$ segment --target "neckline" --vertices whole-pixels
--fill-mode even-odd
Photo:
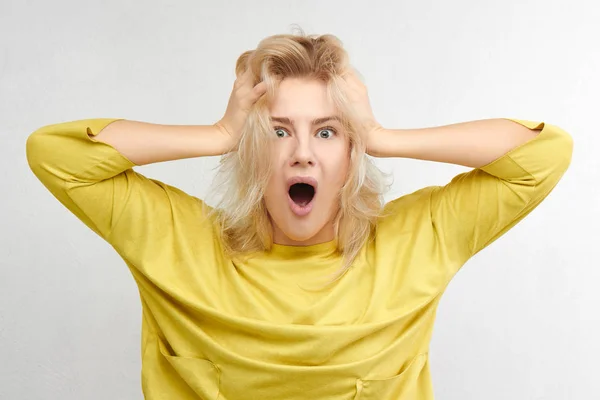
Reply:
[[[310,245],[289,245],[277,244],[273,243],[270,252],[275,255],[296,256],[302,256],[319,255],[329,254],[337,250],[337,242],[335,238],[333,240],[321,243]]]

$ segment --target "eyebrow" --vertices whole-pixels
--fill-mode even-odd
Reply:
[[[314,119],[311,121],[312,125],[318,125],[324,123],[328,121],[333,120],[337,121],[341,123],[341,118],[337,116],[328,116],[326,117],[318,118]],[[270,117],[271,121],[290,125],[294,125],[294,123],[290,118],[284,117]]]

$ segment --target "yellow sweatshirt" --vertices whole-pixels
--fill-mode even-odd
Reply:
[[[208,205],[178,189],[133,171],[134,164],[112,147],[92,137],[115,119],[97,118],[47,125],[30,134],[27,143],[28,165],[49,191],[85,224],[113,246],[129,267],[140,292],[143,309],[142,338],[142,390],[147,399],[187,400],[316,399],[339,400],[433,400],[428,352],[437,305],[448,283],[466,261],[521,220],[550,193],[570,164],[573,143],[570,135],[555,125],[513,119],[526,127],[542,129],[536,137],[481,168],[458,175],[445,186],[427,187],[388,203],[372,241],[362,249],[352,268],[340,280],[320,291],[308,291],[305,287],[340,268],[341,256],[335,252],[335,242],[302,247],[274,245],[272,251],[257,254],[244,261],[230,259],[224,253],[214,221],[207,217]]]

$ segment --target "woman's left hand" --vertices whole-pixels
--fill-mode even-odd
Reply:
[[[375,119],[369,100],[367,88],[359,78],[355,70],[350,67],[342,76],[345,85],[344,89],[361,125],[363,137],[365,141],[367,154],[375,155],[377,147],[377,140],[381,139],[383,128]]]

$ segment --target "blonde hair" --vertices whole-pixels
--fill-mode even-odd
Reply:
[[[369,159],[359,125],[340,85],[343,73],[350,67],[347,54],[338,38],[332,34],[318,35],[307,35],[300,29],[300,33],[274,35],[261,40],[256,49],[244,52],[238,59],[236,65],[236,73],[239,77],[249,67],[255,85],[264,80],[268,90],[256,103],[250,112],[241,136],[238,149],[222,156],[216,179],[222,189],[221,201],[213,210],[224,249],[231,257],[271,249],[273,230],[263,197],[271,172],[271,161],[267,151],[269,138],[273,135],[268,106],[273,98],[279,83],[285,78],[302,78],[319,80],[326,83],[328,94],[340,112],[343,125],[350,138],[350,165],[346,181],[340,192],[340,207],[334,218],[335,236],[338,251],[343,255],[342,267],[333,277],[332,283],[344,274],[372,235],[383,207],[383,193],[387,186],[384,182],[384,175]]]

